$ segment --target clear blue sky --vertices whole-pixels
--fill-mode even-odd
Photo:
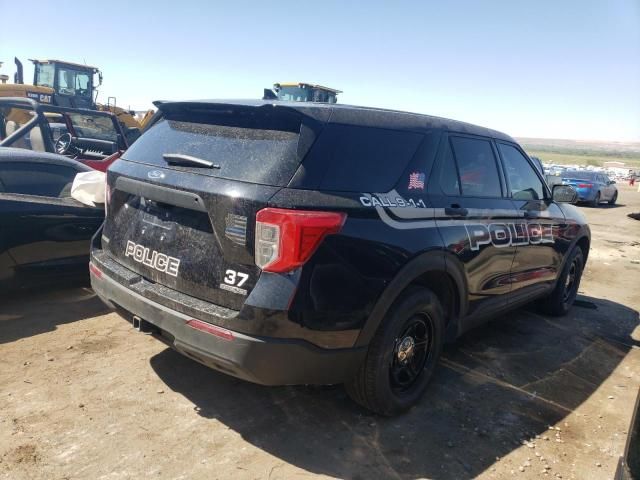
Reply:
[[[25,62],[27,78],[33,77],[29,58],[57,58],[99,66],[105,74],[99,100],[116,95],[119,105],[144,110],[154,99],[233,98],[257,98],[276,81],[307,81],[343,89],[340,102],[428,113],[463,120],[502,130],[514,136],[640,141],[640,0],[416,1],[359,2],[333,1],[254,2],[248,1],[133,1],[110,0],[82,2],[0,0],[0,60],[6,62],[1,72],[13,74],[12,58],[15,54]]]

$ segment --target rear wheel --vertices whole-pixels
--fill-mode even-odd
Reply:
[[[561,316],[567,314],[574,302],[576,298],[584,266],[584,257],[581,248],[576,246],[571,253],[567,261],[555,288],[551,294],[546,298],[542,308],[548,313],[555,316]]]
[[[412,287],[398,298],[383,320],[370,344],[365,360],[355,378],[345,386],[347,391],[353,400],[371,411],[384,415],[393,415],[406,410],[416,403],[423,394],[432,375],[442,349],[444,334],[444,317],[440,303],[434,293],[427,289],[418,287]]]
[[[608,203],[611,205],[614,205],[616,203],[618,195],[618,192],[616,191],[611,199]]]
[[[594,207],[598,207],[600,203],[601,197],[600,192],[597,192],[596,196],[592,202],[591,201],[591,206]]]

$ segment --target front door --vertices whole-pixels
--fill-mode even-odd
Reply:
[[[498,148],[501,157],[512,202],[518,213],[519,219],[516,223],[518,235],[511,239],[517,250],[513,264],[511,277],[513,301],[526,300],[531,295],[545,291],[552,287],[561,269],[565,251],[568,245],[562,233],[566,228],[565,218],[560,208],[551,200],[549,191],[535,168],[517,145],[504,142],[497,142]]]

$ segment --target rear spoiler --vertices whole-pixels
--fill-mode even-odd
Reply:
[[[296,108],[280,102],[263,102],[259,101],[238,103],[230,102],[203,101],[169,102],[157,101],[153,103],[158,109],[153,121],[148,128],[163,118],[171,120],[228,126],[233,127],[283,131],[300,134],[297,150],[298,158],[303,159],[331,115],[331,107]]]
[[[157,101],[153,103],[164,116],[170,119],[248,128],[288,131],[299,133],[302,123],[313,130],[319,129],[329,118],[331,110],[324,108],[295,108],[279,102],[231,102],[203,101],[169,102]]]

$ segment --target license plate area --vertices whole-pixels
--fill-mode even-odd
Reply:
[[[121,198],[120,208],[112,210],[112,218],[108,219],[105,232],[110,239],[108,246],[109,253],[125,266],[149,280],[180,291],[189,291],[203,299],[211,299],[220,276],[218,264],[222,256],[214,234],[210,218],[207,213],[161,202],[132,194],[127,194],[126,198]]]

